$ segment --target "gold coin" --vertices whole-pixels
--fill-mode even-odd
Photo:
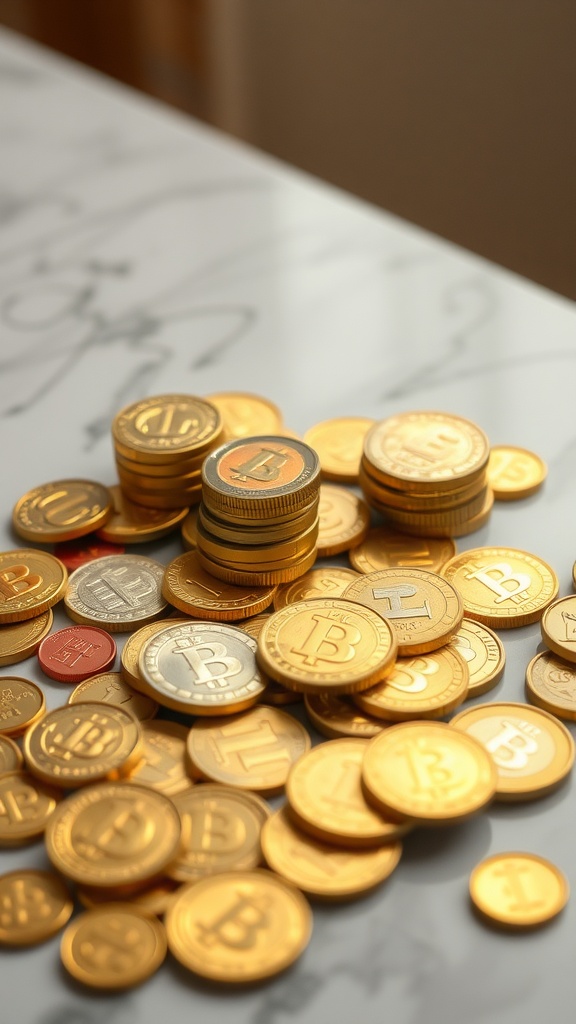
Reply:
[[[149,509],[166,511],[173,513],[188,511],[189,507],[199,502],[201,498],[201,488],[199,487],[185,491],[158,493],[125,487],[122,489],[130,501]]]
[[[277,406],[269,400],[260,396],[248,393],[238,392],[223,392],[206,396],[207,400],[217,408],[221,416],[226,437],[230,440],[259,435],[274,434],[281,433],[283,426],[283,417]]]
[[[372,502],[373,507],[389,518],[392,524],[397,526],[408,534],[416,536],[425,535],[440,538],[465,536],[478,530],[486,524],[490,517],[494,501],[493,493],[489,487],[485,489],[484,503],[480,511],[469,518],[464,518],[455,522],[451,517],[438,518],[435,525],[428,523],[422,525],[419,521],[411,522],[409,517],[403,517],[402,522],[394,523],[390,516],[389,509],[378,503]]]
[[[358,573],[349,568],[336,566],[327,566],[313,569],[293,582],[279,586],[274,598],[274,607],[277,611],[289,604],[318,597],[341,597],[343,592],[350,583],[358,578]]]
[[[294,517],[278,522],[274,519],[270,520],[251,519],[240,522],[219,516],[213,514],[203,501],[198,510],[198,519],[200,524],[211,537],[239,547],[243,545],[278,545],[285,541],[292,541],[306,532],[311,527],[318,524],[319,495],[316,496],[310,504]]]
[[[267,703],[274,706],[280,706],[297,703],[302,703],[303,699],[303,694],[289,689],[274,680],[269,680],[265,695]]]
[[[238,624],[238,627],[257,640],[263,627],[269,616],[270,612],[265,612],[251,618],[243,620]]]
[[[165,869],[178,854],[181,843],[181,826],[178,814],[169,798],[147,787],[123,783],[101,783],[81,789],[61,802],[49,820],[46,831],[46,849],[52,864],[66,877],[81,884],[96,887],[133,886],[151,881],[165,874]]]
[[[576,595],[570,595],[554,601],[544,611],[541,621],[541,631],[542,639],[548,648],[560,657],[572,663],[576,663]]]
[[[427,653],[444,645],[460,626],[464,613],[463,603],[457,589],[437,574],[422,569],[395,567],[365,575],[350,585],[344,592],[344,599],[359,602],[390,621],[398,641],[398,653],[401,657]]]
[[[576,666],[566,661],[549,651],[545,651],[533,657],[526,669],[526,690],[530,702],[560,718],[572,721],[576,720]]]
[[[16,504],[13,511],[12,522],[15,531],[25,540],[40,543],[64,541],[83,536],[100,528],[112,515],[112,499],[107,487],[90,480],[69,479],[56,481],[41,485],[26,493]]]
[[[0,775],[9,772],[22,768],[23,764],[23,757],[19,748],[9,737],[0,734]]]
[[[11,665],[26,659],[35,653],[44,637],[48,635],[52,627],[53,621],[53,610],[49,609],[40,615],[23,621],[0,626],[0,665]]]
[[[476,697],[493,688],[500,679],[503,673],[505,665],[505,649],[499,638],[493,631],[471,619],[464,618],[457,632],[450,640],[450,647],[454,648],[467,664],[469,672],[469,683],[466,698]]]
[[[185,519],[188,513],[186,508],[176,510],[166,511],[155,509],[147,509],[128,500],[117,484],[109,488],[113,503],[113,512],[107,523],[98,530],[98,537],[111,543],[124,544],[147,542],[159,539],[171,532]]]
[[[246,983],[264,980],[289,967],[305,949],[311,935],[312,915],[305,897],[292,885],[268,871],[259,870],[250,872],[228,872],[212,876],[182,887],[176,895],[166,917],[166,928],[170,950],[183,966],[204,978],[227,983]]]
[[[139,723],[127,710],[107,704],[88,702],[55,708],[29,728],[24,737],[24,755],[27,768],[37,777],[50,784],[71,789],[104,779],[116,779],[128,773],[139,760],[141,753],[141,735]]]
[[[415,719],[433,719],[442,717],[460,705],[467,695],[469,675],[466,663],[456,650],[447,645],[435,651],[415,657],[398,659],[391,674],[375,687],[354,696],[354,701],[363,712],[392,721],[403,721]]]
[[[133,987],[148,979],[164,961],[167,951],[167,943],[165,929],[161,923],[132,904],[117,903],[113,906],[95,907],[81,914],[66,928],[61,941],[61,957],[63,965],[70,975],[83,984],[97,989],[122,990]]]
[[[343,483],[357,483],[364,442],[367,432],[376,424],[373,419],[362,417],[339,417],[316,424],[305,433],[303,440],[318,452],[323,478]]]
[[[336,485],[320,484],[319,527],[317,546],[319,557],[330,557],[357,546],[366,538],[370,525],[370,511],[366,503],[352,492]]]
[[[238,715],[196,721],[188,734],[187,747],[188,755],[195,770],[204,778],[242,789],[249,789],[269,794],[281,791],[293,763],[310,748],[310,735],[297,719],[276,708],[260,705]]]
[[[177,859],[167,869],[168,876],[181,882],[193,882],[205,876],[232,870],[245,871],[258,867],[262,860],[260,837],[262,827],[271,814],[269,806],[257,795],[217,784],[206,783],[174,797],[174,803],[181,817],[184,841],[184,848]]]
[[[195,549],[197,545],[197,534],[198,506],[196,508],[189,510],[182,522],[181,527],[181,533],[184,546],[187,550]]]
[[[194,455],[161,462],[138,461],[126,455],[116,446],[115,451],[115,461],[119,473],[125,472],[129,475],[146,478],[147,482],[156,479],[159,487],[172,487],[181,477],[200,472],[202,464],[206,454],[206,450]]]
[[[135,461],[154,463],[176,462],[181,458],[200,454],[219,442],[222,432],[222,422],[218,410],[209,402],[191,395],[170,394],[146,398],[122,409],[113,420],[112,433],[114,444],[120,454]]]
[[[407,817],[422,825],[439,825],[459,822],[481,811],[493,798],[497,783],[497,772],[493,761],[481,742],[469,735],[443,723],[416,721],[393,725],[369,742],[363,764],[362,777],[367,799],[385,813]]]
[[[0,945],[24,947],[38,944],[52,938],[68,921],[73,911],[73,900],[65,883],[53,872],[31,869],[19,869],[0,876],[0,904],[2,911],[0,918]]]
[[[541,709],[526,704],[501,702],[484,704],[460,712],[450,721],[450,726],[474,738],[484,746],[495,764],[498,775],[495,798],[502,801],[528,800],[546,795],[559,786],[571,771],[575,753],[574,742],[570,733],[554,716]]]
[[[409,820],[398,822],[375,810],[366,801],[361,785],[362,765],[370,741],[356,738],[343,738],[328,741],[315,747],[299,760],[291,769],[286,786],[286,794],[291,817],[301,829],[319,840],[351,848],[380,846],[405,834],[411,827]]]
[[[346,737],[368,739],[378,734],[385,726],[384,722],[361,712],[351,699],[344,696],[326,693],[306,694],[304,700],[306,711],[312,723],[321,734],[329,738],[342,738]]]
[[[154,718],[158,710],[158,703],[151,698],[134,690],[123,678],[121,674],[116,672],[107,672],[93,676],[77,685],[68,698],[68,704],[75,704],[89,702],[100,702],[127,709],[138,721],[143,722]]]
[[[202,567],[197,551],[190,551],[170,562],[166,570],[162,589],[165,599],[181,611],[194,617],[220,621],[233,621],[257,614],[269,606],[273,601],[275,586],[243,587],[227,584],[211,575]]]
[[[320,479],[320,466],[318,457],[312,448],[300,441],[271,435],[243,438],[226,443],[205,458],[202,469],[203,498],[212,509],[252,512],[257,518],[266,518],[269,513],[295,512],[308,504],[318,491]]]
[[[568,882],[558,868],[547,860],[534,854],[520,852],[499,853],[482,861],[471,873],[469,885],[470,896],[474,907],[484,920],[511,929],[528,929],[544,924],[561,912],[568,900],[569,894]]]
[[[275,587],[279,584],[292,581],[308,572],[316,562],[316,547],[314,546],[309,554],[287,566],[270,570],[259,569],[258,571],[240,570],[223,564],[215,559],[208,558],[198,549],[198,562],[208,574],[236,587],[250,587],[252,590],[257,587]]]
[[[110,632],[119,632],[131,630],[158,618],[166,609],[166,601],[162,598],[161,590],[165,569],[159,562],[145,556],[126,554],[116,554],[95,559],[77,569],[71,574],[65,596],[65,604],[68,615],[76,622],[102,626]]]
[[[371,474],[369,463],[363,460],[359,476],[360,486],[370,504],[380,505],[392,515],[403,513],[407,520],[417,522],[420,514],[423,518],[421,523],[434,522],[434,513],[442,520],[442,515],[451,514],[455,522],[461,521],[467,514],[467,510],[479,511],[483,504],[486,488],[485,473],[474,477],[472,482],[448,491],[437,490],[413,491],[406,492],[403,488],[387,486]]]
[[[165,628],[167,623],[184,622],[188,619],[164,619],[142,626],[128,637],[121,652],[121,674],[126,683],[141,693],[143,684],[138,667],[140,650],[145,642],[153,635]]]
[[[528,497],[540,489],[547,475],[547,466],[539,456],[527,449],[511,446],[495,446],[491,449],[487,472],[488,481],[493,491],[496,500],[514,500]]]
[[[186,745],[189,729],[182,725],[170,721],[157,720],[142,724],[142,747],[140,760],[131,772],[127,781],[151,788],[170,797],[190,789],[193,783],[186,769]]]
[[[266,861],[271,869],[309,895],[318,898],[332,900],[346,900],[366,893],[388,878],[399,862],[402,848],[400,842],[391,842],[376,849],[354,850],[341,849],[313,838],[295,827],[286,808],[281,808],[265,823],[262,830],[262,847]]]
[[[126,468],[124,463],[117,463],[118,476],[122,489],[158,493],[167,496],[172,493],[184,492],[190,489],[196,489],[201,486],[201,463],[191,471],[187,472],[179,467],[178,473],[168,477],[148,474],[144,466],[138,473]]]
[[[0,623],[10,623],[30,619],[38,616],[57,603],[64,595],[68,579],[68,573],[63,563],[52,555],[40,550],[26,549],[17,549],[0,553]]]
[[[0,847],[16,846],[37,838],[43,834],[47,822],[62,796],[60,792],[46,785],[24,771],[16,770],[0,775]]]
[[[308,554],[315,545],[319,530],[318,521],[316,517],[311,525],[302,532],[278,543],[268,544],[244,544],[237,542],[231,543],[220,540],[209,533],[200,519],[197,529],[197,547],[206,556],[232,568],[245,569],[249,571],[270,570],[288,565]]]
[[[315,693],[326,691],[333,693],[348,693],[366,689],[389,674],[396,660],[397,644],[392,627],[386,620],[370,609],[345,599],[331,598],[316,598],[289,605],[273,613],[263,628],[258,641],[257,661],[264,673],[291,689],[301,692]]]
[[[465,526],[475,517],[484,511],[488,502],[492,508],[493,499],[487,487],[483,487],[473,499],[462,504],[453,506],[447,509],[440,509],[432,511],[404,511],[387,504],[385,500],[372,500],[371,505],[379,511],[396,527],[400,529],[407,527],[419,531],[426,536],[434,536],[443,531],[444,535],[450,536],[453,531]]]
[[[45,698],[42,690],[34,683],[24,678],[12,676],[2,676],[0,680],[0,736],[9,736],[16,737],[24,734],[27,729],[41,718],[45,711]]]
[[[88,886],[77,886],[76,894],[81,905],[88,909],[99,905],[121,902],[126,902],[148,916],[163,916],[168,908],[180,884],[168,878],[160,878],[144,889],[139,889],[135,892],[129,888],[109,888],[95,889]]]
[[[242,531],[282,531],[285,527],[289,532],[309,516],[313,517],[319,503],[319,484],[305,502],[295,508],[278,508],[273,505],[266,509],[264,516],[255,515],[253,509],[241,509],[221,508],[210,503],[210,495],[204,492],[201,507],[203,514],[208,516],[211,522],[217,520],[220,524],[225,523]]]
[[[514,628],[538,621],[544,610],[556,597],[560,585],[553,569],[540,558],[518,549],[495,547],[480,547],[459,553],[447,563],[441,574],[456,587],[461,595],[467,617],[496,628]]]
[[[457,553],[454,542],[449,538],[412,537],[388,527],[377,527],[369,531],[366,538],[361,544],[350,551],[348,557],[354,569],[363,574],[368,574],[381,569],[400,567],[409,568],[421,568],[440,573],[445,563]]]

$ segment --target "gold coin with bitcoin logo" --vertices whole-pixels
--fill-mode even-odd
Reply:
[[[276,586],[259,586],[245,585],[239,586],[217,579],[203,568],[196,551],[190,551],[172,560],[166,569],[162,589],[165,600],[189,616],[219,621],[233,621],[255,615],[263,611],[272,603]]]
[[[320,485],[320,499],[318,511],[319,523],[317,543],[318,557],[331,557],[355,547],[365,539],[370,528],[371,514],[367,504],[353,492],[343,487],[324,483]]]
[[[420,568],[439,573],[448,560],[456,554],[456,548],[453,539],[446,537],[434,537],[412,536],[402,533],[387,526],[379,526],[370,530],[362,543],[350,550],[348,557],[354,569],[363,574],[367,574],[383,569],[399,567],[408,568]]]
[[[100,626],[111,632],[129,631],[159,618],[166,608],[166,602],[161,593],[165,567],[154,559],[134,554],[117,554],[98,558],[78,568],[71,574],[65,596],[66,612],[75,622]]]
[[[240,392],[222,392],[206,396],[207,400],[218,409],[222,418],[225,436],[229,440],[260,435],[281,433],[283,428],[283,418],[282,414],[276,405],[268,399],[255,394]]]
[[[202,467],[203,502],[214,512],[223,511],[253,513],[256,518],[266,518],[267,510],[275,515],[302,510],[317,494],[320,476],[320,465],[317,453],[302,441],[270,434],[228,442],[207,456]]]
[[[35,839],[43,834],[46,824],[57,804],[62,798],[62,793],[21,770],[16,770],[0,775],[0,847],[18,846]]]
[[[31,656],[38,648],[41,642],[50,632],[53,622],[53,611],[49,609],[40,615],[25,620],[4,625],[0,628],[0,665],[3,666],[17,663]]]
[[[444,723],[416,721],[402,723],[392,726],[370,741],[363,763],[362,776],[367,800],[384,813],[411,818],[420,825],[437,825],[455,823],[470,817],[484,808],[496,794],[497,772],[492,758],[479,740]]]
[[[570,595],[554,601],[544,611],[541,621],[541,628],[542,640],[550,650],[563,659],[572,663],[576,663],[576,595]]]
[[[9,772],[19,769],[23,766],[23,757],[19,747],[8,737],[0,734],[0,775]]]
[[[148,787],[170,797],[192,788],[193,783],[186,768],[186,745],[189,729],[180,723],[163,720],[155,720],[150,722],[144,722],[141,727],[142,743],[139,761],[131,771],[126,781]]]
[[[298,889],[271,872],[257,870],[249,872],[225,872],[182,887],[175,896],[165,920],[169,949],[183,966],[204,978],[225,983],[245,983],[261,981],[277,974],[291,965],[304,950],[310,938],[312,926],[312,914],[306,899]]]
[[[545,924],[560,913],[566,905],[569,895],[569,885],[562,872],[548,860],[535,854],[522,852],[504,852],[486,858],[471,873],[469,884],[470,897],[474,908],[484,921],[510,930],[525,930]]]
[[[513,446],[498,445],[491,448],[487,472],[488,482],[493,491],[496,500],[507,501],[525,498],[537,492],[541,487],[547,475],[547,467],[543,460],[535,453],[529,450]]]
[[[133,689],[123,678],[120,672],[107,672],[92,676],[77,685],[68,698],[68,704],[74,704],[90,702],[104,703],[125,708],[140,722],[151,720],[158,713],[159,705],[155,700]]]
[[[392,627],[380,616],[366,607],[344,599],[318,598],[288,605],[272,614],[259,635],[257,660],[264,673],[291,689],[306,693],[329,691],[333,693],[354,692],[365,689],[386,676],[392,669],[396,658],[397,644]]]
[[[277,611],[289,604],[318,597],[341,597],[344,591],[354,580],[358,579],[359,574],[353,570],[346,567],[335,566],[315,567],[296,580],[279,586],[274,597],[274,607]],[[247,623],[243,623],[242,628],[246,628]]]
[[[451,639],[449,644],[466,662],[469,672],[469,682],[467,698],[476,697],[493,688],[503,675],[505,664],[505,649],[497,634],[485,626],[470,619],[464,618],[457,632]]]
[[[70,975],[83,984],[96,989],[121,990],[131,988],[148,979],[161,965],[167,953],[167,941],[164,927],[158,920],[131,904],[116,903],[112,906],[95,907],[81,914],[66,928],[61,941],[61,957],[63,965]]]
[[[17,549],[0,553],[0,624],[18,622],[39,616],[61,600],[66,589],[68,578],[67,570],[61,561],[47,552],[33,549]]]
[[[450,721],[450,726],[474,738],[483,745],[493,761],[497,770],[496,799],[503,801],[528,800],[546,795],[558,787],[567,777],[573,767],[575,752],[574,742],[568,729],[552,715],[545,711],[527,704],[498,702],[479,705],[459,713]]]
[[[373,419],[355,416],[356,417],[339,417],[318,423],[305,433],[304,440],[319,454],[323,478],[341,483],[357,484],[364,441],[367,433],[376,424]]]
[[[112,424],[112,435],[115,448],[120,455],[138,462],[160,463],[177,462],[184,457],[200,455],[220,440],[222,433],[221,415],[212,403],[195,396],[179,394],[168,394],[146,398],[124,408],[115,417]]]
[[[0,736],[6,736],[17,737],[23,735],[25,731],[42,717],[45,711],[45,699],[43,691],[34,683],[24,678],[13,676],[2,676],[0,680]]]
[[[22,947],[37,945],[53,937],[68,921],[72,914],[74,903],[69,890],[64,881],[53,872],[33,869],[19,869],[0,876],[0,904],[2,911],[0,918],[0,945]]]
[[[111,517],[113,510],[112,497],[108,489],[101,484],[90,480],[76,479],[65,479],[41,485],[26,493],[16,504],[13,511],[12,522],[14,529],[24,540],[39,543],[45,543],[69,540],[83,536],[100,528]]]
[[[438,650],[412,658],[399,658],[389,676],[382,682],[362,693],[354,695],[354,701],[365,713],[391,721],[438,718],[443,717],[460,705],[467,695],[469,675],[466,663],[455,650],[447,645]]]
[[[560,718],[576,722],[576,665],[566,661],[550,651],[543,651],[532,659],[526,668],[526,691],[529,702]]]

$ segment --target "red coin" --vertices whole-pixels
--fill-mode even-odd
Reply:
[[[121,554],[125,552],[125,546],[102,541],[94,535],[90,535],[71,541],[59,543],[54,546],[54,554],[67,568],[71,572],[90,561],[102,557],[115,554]]]
[[[114,664],[117,650],[115,641],[111,635],[101,628],[87,625],[76,625],[64,628],[46,637],[40,645],[37,652],[40,665],[45,674],[59,682],[77,683],[111,668]]]

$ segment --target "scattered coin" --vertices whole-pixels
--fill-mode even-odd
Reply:
[[[496,500],[513,500],[525,498],[535,493],[540,489],[547,475],[547,466],[540,457],[527,449],[511,446],[500,446],[491,447],[487,473],[489,483],[493,491]]]
[[[433,719],[443,717],[460,705],[468,693],[469,675],[467,664],[455,649],[448,645],[437,650],[412,658],[398,658],[389,676],[376,686],[354,696],[355,703],[365,713],[391,721],[404,721],[416,719]]]
[[[304,700],[306,711],[312,723],[318,731],[329,738],[371,738],[382,730],[386,726],[385,722],[364,713],[346,696],[327,693],[306,694]]]
[[[349,568],[337,566],[327,566],[319,568],[314,568],[293,582],[285,584],[279,586],[274,597],[274,608],[278,610],[289,604],[318,597],[341,597],[344,591],[352,582],[358,578],[358,573]],[[245,623],[242,628],[247,628]]]
[[[193,783],[186,769],[186,745],[189,729],[179,723],[168,721],[157,720],[142,723],[142,746],[140,760],[132,770],[127,781],[151,788],[169,797],[190,789]]]
[[[144,722],[154,718],[158,711],[159,707],[158,703],[151,698],[135,690],[125,681],[120,673],[114,672],[107,672],[95,675],[78,684],[68,698],[68,704],[73,704],[89,702],[103,702],[126,708],[139,722]]]
[[[43,833],[47,822],[56,806],[62,798],[62,793],[38,780],[23,770],[16,770],[0,775],[0,847],[17,846],[40,837]]]
[[[554,601],[545,609],[541,621],[541,632],[543,641],[549,649],[563,659],[572,663],[576,663],[576,595],[570,595]]]
[[[276,586],[236,586],[217,579],[204,570],[195,551],[190,551],[173,560],[166,569],[163,587],[163,593],[166,600],[175,607],[191,616],[218,621],[233,621],[260,613],[272,603]]]
[[[109,543],[102,540],[94,533],[78,539],[55,544],[53,553],[65,566],[70,573],[85,564],[98,558],[125,553],[125,546],[119,543]]]
[[[109,488],[113,503],[113,513],[104,526],[99,529],[98,535],[102,540],[120,544],[142,543],[159,539],[167,535],[183,522],[188,514],[187,508],[167,510],[152,508],[146,508],[129,500],[117,484]]]
[[[52,872],[32,869],[19,869],[0,876],[0,904],[2,911],[0,918],[0,944],[21,947],[36,945],[53,937],[68,921],[73,911],[73,900],[67,887],[61,878]]]
[[[319,526],[317,545],[318,557],[331,557],[359,545],[367,536],[370,526],[371,513],[366,503],[351,491],[343,487],[323,483],[320,487]]]
[[[115,640],[104,630],[97,627],[84,625],[67,627],[47,636],[41,643],[37,653],[40,666],[44,673],[51,678],[61,682],[78,683],[97,673],[105,671],[113,666],[117,650]]]
[[[0,626],[0,665],[11,665],[26,659],[35,653],[44,637],[50,632],[53,622],[53,611],[49,609],[40,615],[23,621]]]
[[[65,596],[65,606],[70,617],[76,622],[101,626],[112,632],[119,632],[131,630],[158,618],[167,607],[161,591],[164,574],[164,566],[152,559],[143,556],[126,554],[105,557],[91,562],[75,571],[70,577]]]
[[[362,417],[340,417],[325,421],[314,426],[305,433],[303,440],[318,452],[324,478],[342,483],[358,483],[359,470],[364,442],[367,432],[376,424],[373,419]]]
[[[456,554],[456,548],[452,539],[446,537],[434,538],[420,536],[414,537],[388,527],[380,526],[370,530],[364,541],[349,552],[349,559],[353,567],[360,573],[367,574],[382,569],[399,567],[408,568],[422,568],[439,573],[448,560]]]
[[[450,646],[456,650],[467,664],[469,672],[469,683],[466,698],[476,697],[493,688],[503,675],[505,664],[505,649],[499,638],[492,630],[470,619],[464,618],[457,632],[450,641]]]
[[[61,940],[61,957],[64,968],[78,981],[96,989],[122,990],[133,987],[148,979],[161,965],[167,953],[167,945],[165,929],[161,923],[132,904],[117,903],[112,906],[95,907],[80,914],[66,929]]]
[[[548,860],[530,853],[511,852],[497,854],[482,861],[472,872],[469,885],[470,895],[474,907],[485,921],[511,929],[530,929],[546,923],[562,911],[568,900],[569,894],[568,883],[561,871]]]
[[[43,691],[34,683],[24,678],[13,676],[2,676],[0,680],[0,736],[18,737],[24,734],[27,729],[35,723],[44,715],[46,704]]]
[[[23,757],[19,748],[14,741],[7,736],[0,734],[0,775],[19,769],[23,767]]]
[[[222,418],[225,436],[229,440],[278,433],[283,430],[283,417],[276,405],[269,400],[257,395],[240,392],[223,392],[206,396],[208,401],[217,408]]]
[[[527,667],[526,674],[526,689],[530,702],[559,718],[576,721],[576,665],[566,661],[549,651],[544,651],[533,658]]]
[[[29,549],[18,549],[0,553],[0,624],[12,623],[37,617],[60,601],[64,594],[68,579],[67,569],[57,558],[41,550]]]
[[[93,481],[71,479],[47,483],[33,489],[19,499],[13,510],[12,523],[16,532],[25,540],[40,543],[47,543],[73,539],[91,533],[103,525],[112,514],[112,498],[107,488]]]

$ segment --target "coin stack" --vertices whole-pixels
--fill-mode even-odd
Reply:
[[[360,470],[360,485],[369,504],[384,516],[388,524],[405,533],[428,537],[465,536],[487,523],[495,497],[487,483],[487,468],[490,451],[488,439],[482,430],[473,423],[456,415],[432,412],[408,412],[380,421],[366,435]]]
[[[122,409],[114,418],[112,432],[118,476],[123,494],[134,503],[153,509],[185,508],[200,501],[201,494],[201,469],[204,457],[224,440],[221,414],[211,402],[189,395],[170,394],[150,397]]]
[[[264,586],[294,580],[312,568],[317,552],[320,464],[316,452],[302,441],[278,436],[263,436],[229,441],[205,459],[202,470],[202,499],[199,510],[197,534],[198,556],[203,568],[212,575],[229,583]]]

